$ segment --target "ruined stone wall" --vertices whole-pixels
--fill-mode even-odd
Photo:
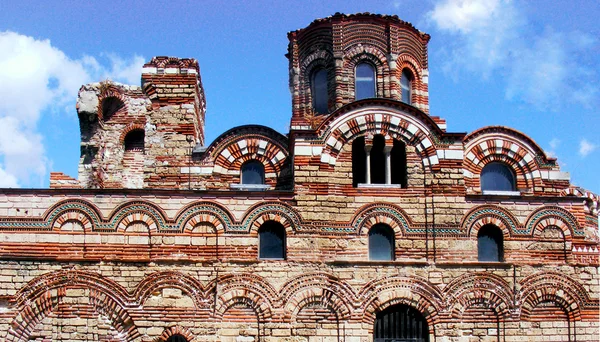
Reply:
[[[598,242],[579,223],[577,215],[562,217],[557,213],[561,207],[576,213],[582,201],[572,197],[542,206],[534,201],[477,201],[470,197],[461,204],[469,208],[454,235],[431,222],[426,226],[418,222],[420,204],[392,203],[393,198],[366,199],[350,220],[327,223],[312,219],[296,210],[293,193],[249,192],[247,197],[232,198],[224,192],[203,193],[131,190],[128,194],[106,190],[5,190],[0,199],[0,335],[8,341],[34,340],[105,341],[164,341],[172,334],[182,334],[192,341],[280,341],[285,338],[300,341],[371,341],[375,314],[392,305],[402,303],[420,310],[427,320],[432,341],[495,340],[510,341],[535,340],[544,335],[560,340],[597,341],[599,308]],[[485,263],[476,261],[476,227],[489,221],[507,230],[505,263]],[[278,221],[286,228],[287,260],[258,260],[258,228],[266,221]],[[368,228],[376,223],[387,223],[396,231],[395,262],[368,261]],[[513,220],[504,222],[500,210]],[[562,248],[566,232],[568,251]],[[549,224],[557,229],[544,233]],[[321,206],[330,199],[319,199]]]

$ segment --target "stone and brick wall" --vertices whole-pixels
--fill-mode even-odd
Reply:
[[[51,174],[50,190],[0,189],[0,341],[165,341],[176,334],[190,341],[245,341],[372,342],[376,315],[394,305],[406,305],[422,313],[427,323],[430,341],[598,341],[600,325],[599,196],[570,184],[568,175],[525,134],[506,127],[489,126],[468,134],[446,131],[446,120],[428,115],[427,35],[395,17],[361,14],[347,16],[337,14],[289,34],[290,83],[292,87],[292,124],[288,136],[257,124],[232,128],[208,145],[204,140],[205,100],[196,60],[157,56],[143,67],[141,88],[106,81],[81,87],[77,105],[82,137],[78,180],[57,172]],[[353,156],[353,143],[361,138],[370,143],[380,135],[389,148],[398,142],[407,163],[398,166],[406,170],[406,184],[355,184],[355,163],[366,163]],[[490,162],[502,162],[515,172],[516,191],[487,193],[481,189],[480,172]],[[278,260],[259,259],[259,227],[273,221],[285,228],[285,259]],[[314,66],[330,69],[330,114],[314,116],[308,75]],[[353,65],[365,57],[377,66],[377,98],[354,101]],[[393,261],[369,261],[369,229],[382,223],[393,229]],[[494,263],[478,261],[478,231],[491,224],[502,232],[503,259]],[[250,160],[264,165],[264,183],[257,188],[241,185],[240,167]],[[404,67],[414,73],[412,105],[401,102],[398,80]],[[124,148],[130,133],[143,133],[143,147]]]

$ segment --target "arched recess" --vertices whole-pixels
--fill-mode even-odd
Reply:
[[[589,296],[586,289],[578,282],[565,275],[555,272],[550,272],[540,272],[527,277],[521,281],[522,285],[520,295],[521,309],[520,311],[523,318],[530,317],[533,311],[539,303],[550,301],[554,302],[565,311],[568,316],[570,321],[581,320],[581,309],[589,300]]]
[[[143,305],[150,296],[157,291],[166,288],[176,288],[180,290],[194,301],[194,306],[198,309],[206,307],[207,303],[213,299],[209,292],[212,292],[195,278],[184,273],[173,271],[165,271],[163,272],[156,272],[149,275],[142,280],[137,286],[134,292],[133,296],[136,302]]]
[[[480,192],[481,187],[480,178],[481,171],[486,164],[493,162],[501,162],[510,167],[516,176],[516,187],[518,191],[533,192],[535,186],[543,186],[542,170],[553,170],[558,169],[554,159],[549,159],[538,145],[521,132],[502,126],[488,126],[475,131],[465,137],[463,141],[465,150],[463,163],[465,179],[465,184],[469,192]]]
[[[544,206],[533,211],[526,220],[526,232],[534,236],[539,234],[544,229],[549,226],[554,226],[562,230],[566,239],[571,240],[574,235],[583,235],[584,233],[580,227],[575,217],[567,210],[559,207],[551,206]]]
[[[312,288],[296,293],[294,297],[290,298],[285,305],[286,316],[290,315],[289,319],[293,329],[293,335],[302,335],[295,332],[298,330],[307,329],[311,329],[315,332],[313,336],[319,336],[324,337],[337,335],[339,341],[341,335],[342,327],[351,314],[351,307],[332,291],[324,288]]]
[[[301,220],[299,214],[290,206],[281,202],[263,202],[249,208],[244,216],[241,227],[237,228],[256,235],[258,230],[266,221],[272,221],[280,223],[285,228],[286,234],[293,234],[301,225]]]
[[[473,208],[464,216],[460,224],[460,226],[466,234],[468,236],[476,239],[479,231],[483,226],[490,224],[495,226],[501,229],[505,240],[516,234],[525,234],[524,230],[520,228],[518,220],[507,210],[498,206],[492,205],[482,205]]]
[[[419,311],[426,318],[431,334],[434,325],[439,319],[439,313],[443,305],[442,296],[440,291],[426,280],[418,277],[402,277],[398,276],[374,280],[365,285],[358,293],[358,298],[361,299],[361,306],[364,310],[362,316],[362,322],[368,324],[372,327],[375,321],[376,313],[384,310],[393,305],[402,304],[410,306]]]
[[[69,295],[69,290],[84,290],[88,298],[87,306],[96,313],[107,317],[124,341],[132,341],[140,336],[125,307],[127,296],[126,290],[119,285],[104,278],[97,274],[79,271],[60,271],[46,274],[31,281],[18,292],[15,297],[19,314],[14,319],[8,332],[7,341],[16,341],[27,340],[32,330],[37,325],[46,317],[57,309],[62,299]],[[79,292],[75,296],[80,296]]]
[[[266,280],[259,276],[251,274],[231,274],[219,278],[218,283],[218,296],[216,306],[216,310],[217,316],[221,317],[226,310],[232,305],[236,303],[247,303],[257,314],[261,321],[268,319],[272,316],[272,309],[274,305],[274,301],[277,301],[279,297],[278,293]]]
[[[98,117],[100,122],[104,122],[109,121],[112,117],[126,113],[127,113],[128,109],[127,101],[125,95],[121,94],[115,87],[108,86],[105,91],[101,91],[98,98],[99,102],[98,107]]]
[[[81,210],[75,209],[68,211],[64,211],[58,216],[56,218],[52,224],[52,230],[57,231],[64,231],[65,225],[70,222],[77,222],[80,226],[82,231],[89,232],[93,231],[93,224],[92,220],[88,214]]]
[[[181,209],[175,217],[175,226],[179,228],[180,231],[191,231],[198,223],[205,222],[212,224],[216,229],[220,233],[227,230],[235,224],[235,220],[233,216],[227,208],[217,203],[211,202],[204,201],[200,202],[194,202]]]
[[[429,169],[436,168],[439,164],[435,142],[438,137],[443,134],[435,122],[424,113],[411,106],[397,101],[386,99],[366,99],[343,107],[328,117],[318,128],[319,136],[324,145],[321,154],[321,163],[327,166],[335,166],[337,158],[345,145],[350,144],[357,138],[363,136],[380,134],[400,141],[409,146],[414,147],[424,166]]]

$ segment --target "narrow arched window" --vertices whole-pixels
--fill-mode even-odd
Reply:
[[[136,129],[131,131],[125,136],[124,141],[124,147],[125,151],[144,151],[144,146],[145,134],[143,130],[139,129]]]
[[[480,181],[481,179],[481,191],[515,191],[516,189],[514,172],[506,164],[499,162],[491,162],[484,166],[481,172]]]
[[[259,241],[259,259],[285,259],[286,240],[285,229],[280,223],[273,221],[267,221],[258,229]]]
[[[412,89],[413,77],[409,70],[405,69],[402,72],[400,85],[401,85],[402,94],[401,101],[408,104],[412,104]]]
[[[364,137],[358,137],[353,141],[352,146],[352,166],[353,186],[356,187],[360,184],[366,182],[366,169],[367,167],[366,162],[365,141]]]
[[[250,160],[242,165],[241,170],[241,184],[264,184],[264,176],[265,174],[264,165],[260,162],[256,160]]]
[[[478,258],[479,261],[499,262],[503,261],[504,254],[503,245],[503,238],[502,231],[494,225],[489,224],[484,226],[479,230],[477,238]]]
[[[369,241],[369,260],[389,261],[394,260],[395,256],[394,250],[395,248],[395,243],[394,232],[391,227],[385,224],[375,224],[369,231],[368,237]]]
[[[168,338],[166,342],[188,342],[188,340],[182,335],[178,334],[174,334]]]
[[[102,115],[103,121],[108,121],[114,114],[123,109],[125,105],[124,104],[119,98],[112,96],[111,96],[102,100]]]
[[[401,185],[401,188],[407,188],[407,167],[406,146],[404,142],[394,139],[393,142],[393,147],[391,151],[391,183]]]
[[[355,99],[358,100],[362,99],[375,97],[376,92],[375,77],[375,70],[373,66],[368,63],[364,62],[357,65],[355,71]]]
[[[320,114],[324,114],[328,112],[328,73],[326,69],[321,68],[312,73],[311,82],[311,87],[312,99],[313,107],[316,113]]]
[[[386,146],[385,145],[385,136],[378,134],[373,137],[373,143],[372,147],[370,151],[370,164],[371,184],[386,184],[386,155],[384,150]]]

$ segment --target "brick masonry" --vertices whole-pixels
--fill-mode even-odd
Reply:
[[[78,180],[61,173],[51,173],[50,189],[0,189],[0,340],[10,341],[166,341],[175,334],[191,341],[248,341],[371,342],[377,313],[400,303],[418,310],[427,321],[430,341],[598,341],[600,314],[598,196],[572,184],[554,160],[526,135],[507,127],[486,127],[469,134],[446,132],[445,120],[428,114],[427,35],[395,17],[367,14],[335,15],[288,34],[292,107],[291,130],[286,136],[260,125],[231,128],[206,147],[204,139],[205,98],[196,60],[157,56],[144,66],[141,87],[104,82],[82,86],[77,104],[82,138]],[[371,141],[376,134],[405,143],[407,187],[353,187],[352,143],[359,137]],[[516,191],[499,194],[482,193],[479,174],[485,165],[494,161],[510,166],[516,176]],[[272,220],[285,228],[286,260],[258,259],[259,227]],[[476,237],[480,228],[493,223],[503,234],[504,261],[478,262]],[[368,230],[380,222],[394,230],[394,261],[369,261]],[[377,98],[354,101],[354,65],[366,59],[377,67]],[[329,68],[329,114],[313,114],[309,73],[316,66]],[[266,191],[250,191],[240,186],[240,167],[251,159],[264,164]],[[414,76],[411,105],[402,102],[398,76],[407,67]],[[143,132],[143,148],[124,149],[130,132]]]

